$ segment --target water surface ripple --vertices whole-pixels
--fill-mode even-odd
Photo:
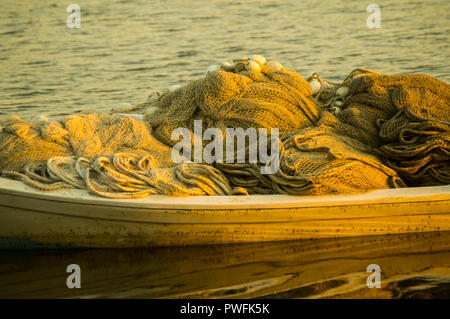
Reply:
[[[367,3],[359,1],[217,1],[76,0],[81,9],[81,29],[70,29],[66,26],[68,1],[35,1],[19,0],[0,3],[0,66],[2,73],[0,81],[0,117],[16,114],[23,117],[29,117],[41,113],[57,117],[93,109],[106,110],[119,102],[140,103],[153,91],[164,89],[173,84],[182,84],[203,75],[209,65],[256,53],[279,61],[306,77],[312,70],[331,80],[340,80],[354,68],[365,67],[388,73],[426,73],[448,82],[450,78],[449,62],[450,2],[446,0],[418,1],[377,1],[381,8],[381,29],[369,29],[365,22],[369,15],[366,11]]]

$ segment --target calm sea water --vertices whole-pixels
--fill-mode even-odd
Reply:
[[[340,80],[356,67],[364,67],[386,73],[425,73],[450,82],[450,0],[410,1],[376,1],[381,8],[381,29],[368,29],[366,6],[375,1],[209,1],[85,0],[57,1],[1,0],[0,7],[0,118],[15,114],[27,118],[43,113],[56,117],[92,110],[107,110],[119,103],[141,103],[152,92],[164,89],[173,84],[182,84],[203,75],[208,66],[252,54],[261,54],[305,75],[315,70],[327,79]],[[433,297],[450,298],[450,238],[448,233],[441,234],[389,236],[371,238],[255,244],[210,247],[164,248],[153,250],[118,250],[50,252],[0,252],[0,297],[232,297],[350,297],[375,297],[384,298]],[[70,263],[79,263],[83,269],[85,290],[75,291],[65,288],[66,266]],[[366,289],[365,282],[368,275],[365,270],[369,263],[378,263],[384,273],[382,290]],[[81,6],[81,29],[69,29],[66,24],[68,5],[74,2]]]
[[[450,298],[450,232],[326,239],[230,245],[221,245],[144,249],[118,249],[55,251],[0,251],[0,298],[256,298]],[[68,275],[67,266],[75,263],[81,268],[80,289],[67,289],[66,282]],[[367,279],[374,272],[367,272],[368,265],[380,266],[380,288],[368,288]]]
[[[266,1],[207,1],[109,0],[39,1],[18,0],[14,1],[0,1],[0,67],[2,74],[0,81],[0,117],[16,114],[23,117],[30,117],[41,113],[58,117],[94,109],[106,110],[121,102],[142,103],[151,92],[164,89],[173,84],[182,84],[203,75],[208,66],[252,54],[262,54],[306,76],[315,70],[328,79],[339,80],[355,68],[364,67],[387,73],[426,73],[448,82],[450,78],[448,63],[450,59],[450,2],[446,0],[412,1],[321,1],[310,0]],[[81,8],[81,29],[69,29],[65,23],[69,14],[65,10],[70,3],[77,3]],[[381,6],[381,29],[368,29],[366,22],[369,15],[365,8],[373,2]]]

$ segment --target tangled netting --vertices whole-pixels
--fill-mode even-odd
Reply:
[[[448,84],[426,75],[417,74],[409,75],[389,75],[377,73],[369,70],[360,69],[353,71],[341,84],[334,84],[324,85],[322,102],[325,102],[341,122],[348,125],[346,129],[350,135],[372,147],[372,153],[377,155],[385,165],[395,170],[405,183],[409,186],[423,186],[444,185],[450,183],[450,89]]]
[[[210,70],[205,77],[161,94],[153,95],[143,104],[114,110],[109,114],[96,113],[84,115],[72,115],[60,121],[51,121],[41,115],[29,122],[15,116],[3,121],[0,127],[0,168],[3,176],[15,178],[42,191],[49,191],[65,188],[87,189],[90,193],[109,198],[141,198],[155,193],[176,196],[205,195],[272,194],[310,195],[364,192],[375,189],[450,184],[450,88],[448,84],[426,75],[387,75],[364,69],[358,69],[352,72],[340,83],[324,80],[315,72],[307,79],[273,61],[266,62],[262,56],[253,56]],[[228,128],[279,128],[279,168],[275,173],[263,174],[260,167],[271,164],[260,162],[228,163],[218,160],[212,164],[200,163],[173,163],[170,148],[179,141],[171,139],[173,130],[179,127],[194,131],[194,120],[202,120],[202,129],[215,128],[224,131]]]

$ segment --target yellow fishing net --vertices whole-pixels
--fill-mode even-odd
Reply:
[[[379,155],[384,164],[394,169],[409,186],[441,185],[450,183],[450,135],[450,89],[449,85],[430,76],[420,74],[404,75],[386,75],[367,70],[358,70],[351,73],[343,83],[329,90],[336,92],[344,87],[348,88],[349,94],[344,98],[342,109],[338,114],[339,119],[355,128],[359,135],[360,140],[373,146],[375,154]]]
[[[131,115],[98,113],[70,116],[60,121],[51,121],[43,117],[29,122],[14,116],[0,123],[0,170],[3,176],[16,178],[40,190],[49,191],[64,188],[82,188],[100,196],[112,198],[137,198],[155,194],[178,196],[204,195],[267,194],[317,195],[323,194],[364,192],[382,188],[448,184],[450,180],[449,166],[450,152],[450,89],[448,84],[425,75],[386,75],[363,69],[353,70],[341,84],[327,81],[314,74],[306,80],[295,72],[284,68],[279,63],[257,58],[239,60],[235,63],[207,73],[205,77],[158,96],[153,95],[144,103],[123,111],[144,115],[143,120]],[[220,161],[213,163],[173,163],[171,156],[172,146],[178,142],[170,137],[175,128],[184,128],[194,132],[194,120],[202,120],[202,132],[211,127],[224,131],[228,128],[279,128],[279,170],[270,174],[262,174],[261,167],[269,164],[260,162],[228,163]]]

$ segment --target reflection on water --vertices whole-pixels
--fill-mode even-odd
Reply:
[[[0,297],[37,298],[49,297],[76,298],[298,298],[450,298],[450,232],[430,233],[286,242],[168,248],[108,250],[44,251],[2,251],[0,262]],[[78,264],[81,268],[81,289],[67,289],[66,284],[66,267],[70,264]],[[368,264],[378,264],[381,268],[381,288],[368,289],[366,282],[369,275],[366,271]]]
[[[0,117],[15,114],[28,118],[40,112],[59,117],[89,109],[106,110],[120,102],[141,103],[152,92],[202,76],[209,65],[256,53],[275,59],[306,76],[312,71],[318,71],[323,77],[333,80],[342,80],[353,68],[364,67],[387,73],[427,73],[446,81],[450,81],[450,71],[448,67],[450,30],[448,15],[450,4],[447,0],[409,1],[376,0],[381,9],[381,29],[369,29],[366,24],[368,3],[356,0],[342,1],[291,0],[251,1],[135,0],[76,0],[81,8],[81,29],[69,29],[66,25],[68,2],[56,0],[38,1],[2,1],[0,13],[0,66],[2,73],[0,80]]]

